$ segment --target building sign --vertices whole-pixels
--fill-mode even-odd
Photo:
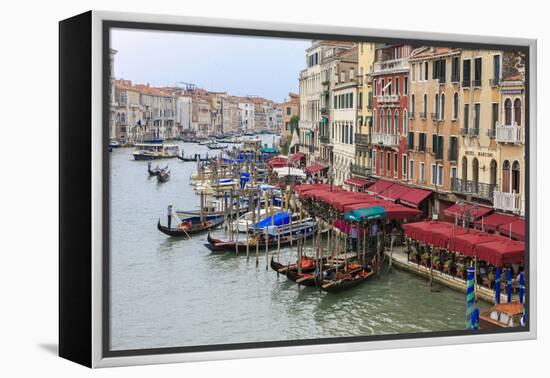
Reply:
[[[481,157],[492,158],[494,157],[494,153],[490,152],[477,151],[477,153],[474,151],[465,151],[465,155],[470,156],[476,156]]]

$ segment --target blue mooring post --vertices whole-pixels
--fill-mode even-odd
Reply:
[[[519,275],[518,282],[519,280],[519,302],[523,304],[524,288],[524,275],[522,271]]]
[[[470,265],[467,270],[467,293],[466,297],[467,301],[466,316],[466,329],[473,329],[474,323],[473,315],[475,295],[474,290],[474,284],[475,268]]]
[[[506,281],[506,292],[507,296],[506,301],[507,299],[508,303],[512,302],[512,267],[508,267],[510,268],[507,268]]]
[[[495,304],[500,304],[501,288],[501,268],[499,267],[496,268],[495,288]]]

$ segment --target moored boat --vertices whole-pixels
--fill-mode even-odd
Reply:
[[[149,161],[148,164],[148,172],[150,176],[158,176],[159,174],[162,170],[166,171],[168,169],[168,165],[167,165],[163,168],[159,167],[158,165],[153,169],[151,169],[151,165]]]
[[[348,271],[337,270],[333,272],[329,271],[323,272],[322,276],[315,279],[315,284],[323,291],[331,293],[339,292],[356,287],[370,278],[375,274],[374,269],[370,266],[361,267],[358,263],[351,263],[356,265],[356,266],[348,264]]]
[[[157,177],[157,181],[161,183],[165,183],[165,182],[169,181],[170,177],[170,171],[167,171],[163,169],[155,176]]]
[[[512,303],[504,303],[495,305],[488,310],[480,314],[479,319],[479,327],[482,329],[489,329],[506,328],[517,327],[521,325],[521,318],[523,314],[523,304],[514,302]]]
[[[162,226],[159,218],[157,225],[157,229],[168,236],[177,237],[187,236],[205,231],[211,230],[221,225],[224,220],[224,216],[205,216],[202,221],[200,216],[195,216],[182,219],[180,223],[177,227],[173,227],[169,228],[166,226]]]

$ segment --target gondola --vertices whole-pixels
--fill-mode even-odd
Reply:
[[[177,158],[185,162],[195,162],[199,161],[203,162],[208,161],[214,159],[211,157],[201,157],[201,156],[197,154],[196,156],[191,156],[187,157],[178,155]]]
[[[312,260],[314,264],[309,264],[306,266],[302,266],[301,273],[298,273],[298,269],[297,264],[293,264],[285,265],[274,261],[272,256],[270,264],[271,268],[277,272],[286,276],[290,280],[304,286],[315,286],[315,260],[311,258],[306,257],[301,259],[306,259],[308,262]]]
[[[187,227],[185,229],[181,227],[175,228],[169,228],[160,224],[160,218],[157,224],[157,229],[161,232],[169,236],[176,237],[188,236],[202,232],[211,230],[221,225],[224,220],[224,216],[214,217],[206,218],[204,224],[200,221],[200,217],[195,217],[184,219],[182,220],[182,224],[187,223]]]
[[[365,266],[363,268],[348,272],[344,272],[340,271],[336,272],[337,277],[334,279],[328,279],[317,277],[315,279],[315,284],[322,290],[326,292],[333,293],[339,292],[353,288],[359,285],[372,277],[375,273],[371,266]]]
[[[209,149],[220,150],[227,149],[228,146],[226,144],[214,143],[210,143],[206,145]]]
[[[161,173],[160,172],[164,170],[165,172],[168,168],[168,165],[167,165],[163,168],[159,168],[158,171],[155,167],[155,169],[151,169],[151,167],[152,166],[148,165],[148,172],[150,176],[157,176]]]
[[[157,181],[161,183],[164,183],[170,180],[170,171],[161,170],[156,177],[157,177]]]
[[[234,252],[238,249],[238,252],[246,252],[247,248],[247,242],[244,236],[242,241],[224,241],[219,239],[215,239],[211,237],[209,232],[207,239],[208,243],[203,244],[211,251],[214,252],[226,252],[224,251]],[[281,238],[280,243],[280,247],[289,246],[291,242],[289,238]],[[278,244],[276,240],[268,242],[268,248],[271,249],[277,248]],[[255,239],[250,239],[249,249],[250,251],[255,250],[256,246]],[[265,249],[266,245],[265,240],[260,240],[259,245],[259,249]]]

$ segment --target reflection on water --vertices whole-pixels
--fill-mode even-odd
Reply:
[[[265,250],[259,249],[259,265],[256,266],[255,248],[251,248],[248,261],[244,253],[236,256],[232,253],[213,254],[205,248],[206,234],[193,236],[191,240],[170,238],[157,231],[156,224],[159,217],[164,218],[168,203],[178,209],[198,208],[199,200],[188,181],[196,167],[196,163],[185,163],[175,159],[157,162],[162,166],[168,162],[172,176],[170,182],[159,184],[147,175],[147,163],[134,161],[131,156],[131,149],[119,148],[111,152],[111,345],[114,350],[317,338],[464,329],[465,320],[465,295],[443,288],[438,292],[431,292],[427,281],[396,269],[355,289],[337,294],[320,293],[316,288],[300,287],[270,269],[266,271]],[[208,148],[195,144],[182,143],[186,155],[208,152]],[[282,249],[280,260],[285,263],[296,258],[296,246]],[[214,231],[214,236],[225,237],[222,229]]]

